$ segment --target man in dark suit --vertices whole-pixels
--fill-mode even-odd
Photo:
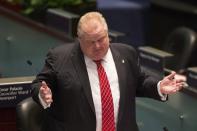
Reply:
[[[37,76],[32,85],[33,89],[33,99],[38,103],[45,108],[46,118],[43,124],[43,131],[137,131],[138,129],[136,122],[135,99],[136,96],[145,97],[150,97],[159,100],[165,101],[168,94],[173,94],[182,88],[183,84],[183,80],[174,80],[175,72],[174,72],[160,81],[156,78],[151,77],[140,70],[140,67],[137,52],[130,46],[122,44],[109,43],[108,28],[104,18],[99,12],[90,12],[81,17],[78,26],[78,37],[79,43],[62,45],[49,51],[43,70]],[[111,101],[112,107],[108,108],[108,104],[104,108],[103,100],[101,79],[104,79],[100,77],[99,70],[101,66],[105,75],[105,81],[104,88],[108,88],[108,96],[105,98],[110,98],[106,102]],[[105,110],[105,113],[112,112],[112,118],[106,117],[109,122],[106,129],[103,125],[107,124],[102,121],[106,121],[103,115]],[[98,60],[102,65],[97,65]]]

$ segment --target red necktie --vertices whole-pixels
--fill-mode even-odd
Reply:
[[[105,71],[101,63],[101,60],[97,61],[94,62],[97,64],[97,69],[99,78],[100,88],[101,96],[102,112],[102,131],[115,131],[115,127],[114,112],[113,100],[112,96],[109,82]]]

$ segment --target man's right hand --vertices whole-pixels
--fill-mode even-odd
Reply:
[[[48,87],[45,81],[42,81],[40,89],[40,95],[43,101],[48,105],[52,103],[53,102],[51,89]]]

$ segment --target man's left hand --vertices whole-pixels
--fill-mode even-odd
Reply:
[[[171,74],[163,78],[160,82],[160,92],[163,94],[172,94],[177,92],[178,91],[182,89],[185,83],[185,79],[184,79],[180,77],[179,80],[176,76],[175,78],[176,72],[172,72]]]

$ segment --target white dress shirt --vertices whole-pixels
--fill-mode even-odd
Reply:
[[[87,70],[91,88],[94,105],[95,109],[96,117],[96,131],[102,131],[102,117],[101,100],[101,96],[100,92],[99,79],[97,70],[97,66],[95,62],[86,56],[84,56],[85,58],[85,62]],[[115,120],[115,125],[117,125],[117,121],[119,105],[120,92],[119,89],[118,77],[115,65],[111,52],[111,50],[109,49],[106,55],[102,60],[102,63],[101,63],[104,68],[108,78],[113,99]]]

